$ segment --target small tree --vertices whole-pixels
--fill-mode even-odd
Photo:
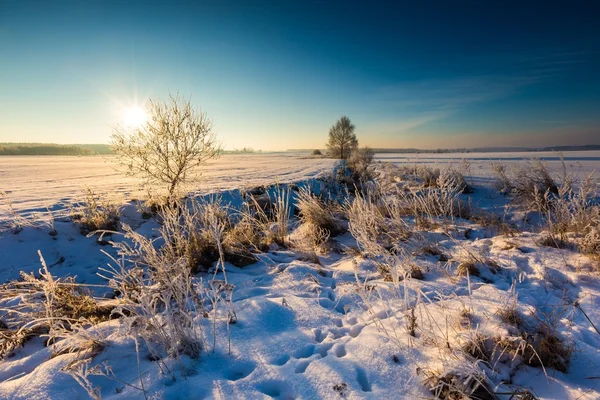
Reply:
[[[327,144],[327,147],[331,156],[335,158],[344,159],[348,158],[348,157],[353,150],[357,148],[358,144],[355,133],[354,134],[355,127],[351,122],[349,118],[343,115],[329,130],[329,140]]]
[[[174,197],[181,185],[195,181],[201,174],[199,167],[220,154],[220,147],[212,130],[212,123],[205,113],[195,110],[188,101],[177,95],[170,95],[168,100],[163,102],[151,100],[148,107],[149,119],[141,126],[132,130],[121,127],[116,128],[112,137],[111,148],[116,155],[116,162],[126,169],[128,175],[144,178],[146,184],[166,184],[170,200]]]

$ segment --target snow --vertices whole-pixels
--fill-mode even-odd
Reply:
[[[483,152],[461,153],[424,153],[414,154],[392,153],[382,153],[376,154],[375,159],[382,162],[388,162],[396,164],[415,164],[441,167],[451,164],[457,167],[464,159],[470,163],[470,175],[477,181],[481,182],[490,180],[493,175],[492,163],[503,163],[509,168],[532,159],[544,160],[550,169],[557,172],[562,171],[562,158],[568,171],[575,173],[581,179],[593,172],[598,170],[600,166],[600,151],[591,151],[543,152]]]
[[[47,206],[53,209],[64,207],[81,198],[81,190],[88,187],[101,194],[121,195],[127,198],[142,198],[145,194],[140,180],[126,176],[116,169],[111,156],[76,157],[66,156],[2,156],[0,160],[0,192],[6,192],[16,211],[45,211]],[[315,177],[333,168],[334,160],[308,158],[306,154],[298,153],[277,153],[273,154],[226,154],[214,160],[210,160],[202,170],[202,176],[198,189],[202,193],[239,188],[290,182]]]
[[[453,260],[463,260],[469,253],[497,261],[498,271],[482,265],[480,276],[456,277],[457,263],[441,263],[435,256],[414,252],[412,261],[425,272],[425,280],[408,279],[395,289],[381,278],[371,262],[354,253],[320,255],[318,265],[307,261],[297,252],[276,248],[259,256],[259,262],[240,269],[226,263],[227,281],[235,285],[233,300],[238,322],[231,325],[231,351],[228,355],[227,326],[223,323],[216,324],[216,347],[213,347],[212,320],[202,319],[205,347],[198,360],[183,356],[180,365],[172,360],[173,375],[165,374],[143,346],[138,357],[133,340],[122,333],[127,329],[119,320],[105,321],[93,330],[109,344],[93,358],[92,365],[109,364],[118,380],[92,375],[89,380],[100,389],[103,399],[142,398],[140,378],[148,395],[167,399],[205,398],[214,399],[247,398],[305,399],[426,398],[431,396],[422,384],[424,369],[466,369],[454,351],[435,343],[447,336],[450,348],[459,349],[463,339],[477,333],[494,336],[514,334],[514,328],[501,321],[496,311],[516,294],[525,325],[534,325],[541,313],[557,315],[560,334],[576,345],[567,373],[507,362],[497,366],[492,378],[500,398],[507,399],[518,384],[542,399],[600,399],[600,336],[581,311],[600,327],[600,278],[595,261],[575,251],[539,246],[540,233],[523,231],[510,238],[465,221],[448,235],[440,231],[423,233],[422,245],[434,244]],[[82,236],[70,220],[63,218],[55,222],[56,235],[51,236],[49,227],[25,227],[20,233],[0,232],[0,283],[19,278],[20,271],[37,272],[40,266],[37,250],[41,251],[54,277],[77,276],[77,282],[92,284],[95,295],[102,296],[111,290],[97,273],[99,267],[105,266],[116,253],[110,245],[102,246],[95,238]],[[112,171],[103,158],[0,158],[3,191],[9,189],[17,210],[32,210],[45,204],[66,203],[78,197],[80,186],[92,183],[99,190],[131,195],[133,181]],[[0,399],[84,399],[89,397],[71,376],[61,371],[79,355],[71,353],[53,357],[41,339],[33,339],[15,351],[13,356],[0,361]],[[316,176],[332,169],[333,161],[285,155],[231,155],[214,162],[205,174],[202,191],[228,190],[222,195],[232,200],[239,196],[238,187],[287,182],[313,183]],[[502,207],[508,200],[491,188],[489,159],[517,164],[527,154],[519,153],[455,155],[377,155],[377,160],[438,164],[459,163],[464,156],[470,160],[477,192],[470,196],[479,207],[492,210]],[[405,301],[426,317],[415,339],[405,333],[403,314],[390,315],[388,310],[401,310]],[[124,220],[144,235],[154,235],[158,224],[154,219],[143,220],[133,204],[127,203]],[[600,152],[565,153],[566,161],[587,172],[600,165]],[[359,294],[360,283],[369,277],[377,295],[368,299]],[[349,233],[334,239],[343,246],[356,246]],[[466,309],[472,317],[466,329],[461,318],[461,311]],[[17,299],[0,298],[0,319],[4,308]],[[211,280],[213,273],[200,274],[194,279]],[[557,159],[549,164],[558,170]],[[123,240],[118,234],[109,239]],[[477,364],[475,368],[491,368]]]

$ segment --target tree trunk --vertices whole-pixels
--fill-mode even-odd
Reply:
[[[170,186],[169,191],[169,201],[173,200],[173,195],[176,188],[176,182],[177,181],[173,180]]]

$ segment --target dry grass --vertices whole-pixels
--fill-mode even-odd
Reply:
[[[161,359],[165,356],[177,358],[183,353],[193,358],[198,357],[202,348],[199,324],[194,320],[202,306],[200,294],[193,285],[191,272],[182,256],[174,262],[161,256],[149,240],[129,231],[129,237],[138,244],[132,248],[120,247],[122,258],[113,260],[113,264],[106,269],[101,270],[111,287],[120,294],[120,316],[125,318],[130,334],[142,338],[156,359]],[[151,263],[145,268],[139,265],[140,258]]]
[[[7,230],[15,234],[19,234],[25,227],[38,228],[49,228],[49,234],[54,237],[57,233],[55,229],[55,214],[47,207],[46,212],[33,212],[26,216],[20,214],[14,207],[11,198],[8,193],[0,191],[0,216],[4,216],[0,220],[0,232]]]
[[[349,229],[357,244],[362,254],[375,260],[379,270],[386,280],[392,281],[396,284],[406,276],[410,276],[419,279],[423,278],[422,270],[416,266],[405,262],[400,257],[403,253],[400,246],[410,235],[405,222],[397,214],[393,219],[385,216],[392,214],[389,208],[389,204],[376,193],[370,192],[365,195],[358,193],[352,202],[347,202],[345,207],[349,220]]]
[[[506,165],[501,163],[492,163],[492,169],[496,176],[497,180],[495,184],[496,188],[503,194],[510,194],[513,188],[513,184],[511,180],[508,175]]]
[[[316,258],[316,253],[327,254],[331,248],[329,231],[327,230],[311,224],[302,224],[294,232],[292,243],[292,247],[303,254],[315,254]]]
[[[295,204],[299,211],[300,226],[296,235],[295,246],[303,251],[312,250],[322,251],[325,247],[330,237],[338,235],[344,232],[343,226],[337,215],[336,205],[332,203],[328,203],[311,193],[310,189],[302,188],[298,191]]]
[[[527,335],[524,339],[528,344],[523,353],[523,357],[526,364],[536,367],[552,368],[558,371],[566,373],[568,368],[573,349],[573,345],[566,345],[554,332],[539,332],[532,335]]]
[[[577,248],[583,253],[593,256],[597,255],[600,248],[600,237],[598,233],[600,224],[600,207],[598,203],[598,186],[593,172],[580,182],[573,175],[568,173],[564,160],[560,179],[556,179],[546,164],[542,160],[534,159],[523,165],[516,166],[510,175],[503,164],[495,164],[494,168],[501,192],[510,194],[521,209],[534,212],[541,217],[541,227],[545,232],[539,244],[559,248]]]
[[[503,307],[497,310],[496,314],[498,315],[503,322],[507,323],[516,327],[519,327],[523,322],[522,318],[514,304],[508,305],[508,304]]]
[[[48,335],[48,342],[53,344],[55,354],[77,351],[82,346],[78,345],[70,345],[57,349],[56,342],[60,339],[74,336],[78,336],[79,342],[88,342],[100,346],[102,342],[85,332],[86,328],[108,319],[115,304],[102,305],[88,294],[83,285],[77,284],[74,278],[55,278],[49,272],[41,253],[39,253],[42,266],[39,278],[31,274],[22,273],[22,281],[10,282],[1,286],[0,291],[2,298],[20,299],[1,309],[4,314],[5,327],[0,329],[0,336],[2,340],[0,347],[0,358],[7,356],[19,346],[24,344],[31,337],[43,335]]]
[[[109,197],[96,194],[90,187],[83,190],[83,197],[82,201],[74,205],[71,211],[72,219],[79,225],[81,233],[85,235],[98,231],[118,231],[119,227],[119,222],[122,205]]]
[[[533,159],[524,165],[516,165],[512,179],[511,194],[518,199],[521,203],[533,207],[538,201],[543,201],[544,195],[557,195],[559,191],[559,185],[553,177],[545,163],[538,159]]]
[[[472,261],[464,261],[459,264],[456,271],[457,276],[480,276],[480,271],[476,264]]]
[[[467,399],[488,400],[497,400],[494,392],[487,382],[485,375],[479,373],[463,374],[459,372],[442,372],[430,369],[420,370],[420,372],[424,377],[423,383],[428,389],[435,399],[446,400],[463,400]]]
[[[440,223],[446,226],[453,222],[454,218],[462,218],[467,219],[471,217],[472,213],[472,209],[471,205],[460,198],[461,192],[461,186],[456,184],[455,177],[451,174],[443,172],[438,178],[435,186],[429,186],[419,190],[413,190],[406,192],[398,192],[398,196],[405,210],[410,210],[411,214],[416,218],[418,225],[425,229],[436,226]]]
[[[592,256],[596,258],[600,256],[600,224],[598,221],[594,221],[594,226],[591,226],[586,234],[580,240],[579,238],[578,246],[581,252]]]
[[[372,149],[368,147],[363,147],[353,151],[347,161],[347,166],[352,172],[353,177],[357,181],[367,181],[373,178],[374,172],[371,167],[372,161],[373,163],[374,153]]]
[[[338,222],[334,216],[334,212],[331,205],[326,203],[321,199],[312,193],[310,189],[302,188],[297,192],[296,205],[299,211],[299,215],[300,219],[303,224],[309,224],[327,230],[332,235],[338,234],[342,231]]]
[[[540,244],[561,248],[573,248],[578,247],[584,254],[595,254],[600,245],[597,234],[600,220],[600,207],[597,203],[597,186],[592,174],[590,175],[580,184],[578,189],[574,189],[572,184],[560,187],[556,196],[546,192],[541,200],[536,201],[536,210],[544,219],[546,235]]]
[[[162,245],[158,254],[168,262],[176,262],[180,259],[184,259],[187,266],[192,272],[207,271],[213,267],[215,262],[222,262],[227,261],[237,266],[243,266],[256,262],[256,258],[251,252],[265,250],[264,242],[270,243],[273,239],[268,234],[264,222],[243,213],[240,219],[236,219],[231,213],[230,207],[222,202],[219,196],[203,200],[182,202],[176,207],[165,207],[158,213],[158,218],[161,223],[159,231]],[[151,265],[158,260],[139,260],[142,265]]]

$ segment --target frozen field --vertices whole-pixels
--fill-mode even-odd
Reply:
[[[545,161],[551,170],[562,173],[562,162],[560,157],[561,153],[568,171],[577,173],[580,178],[594,171],[600,171],[600,151],[573,151],[560,153],[550,152],[500,152],[478,153],[453,153],[443,154],[431,153],[409,154],[400,154],[388,153],[376,154],[377,161],[401,164],[416,164],[442,167],[449,164],[457,166],[465,159],[471,164],[471,173],[475,179],[488,180],[493,174],[491,167],[493,162],[506,164],[508,168],[533,158],[538,158]]]
[[[128,199],[139,197],[145,194],[140,188],[140,181],[126,176],[115,169],[110,157],[28,156],[8,156],[0,158],[0,192],[6,192],[12,202],[15,209],[19,211],[44,209],[47,205],[53,207],[58,203],[67,204],[80,198],[82,188],[89,187],[98,193],[121,194]],[[225,155],[209,162],[204,171],[199,191],[206,192],[277,183],[286,183],[314,177],[333,168],[334,161],[329,159],[310,159],[294,153],[280,153],[260,155]]]
[[[67,204],[80,198],[82,188],[89,187],[99,193],[119,194],[128,199],[144,196],[139,180],[128,177],[116,170],[110,157],[26,156],[0,156],[0,192],[6,192],[17,211],[38,210]],[[335,160],[307,158],[304,153],[273,153],[275,154],[225,155],[207,165],[199,186],[200,193],[277,183],[285,183],[313,178],[333,168]],[[535,157],[545,160],[551,169],[558,173],[562,172],[562,164],[557,153],[543,152],[533,153],[515,152],[511,153],[463,153],[441,154],[430,153],[412,154],[376,154],[376,161],[403,164],[419,164],[442,167],[449,164],[459,165],[463,159],[470,161],[472,178],[480,183],[491,180],[491,162],[500,162],[510,166]],[[600,169],[600,151],[563,152],[565,163],[570,171],[577,172],[581,177]]]

